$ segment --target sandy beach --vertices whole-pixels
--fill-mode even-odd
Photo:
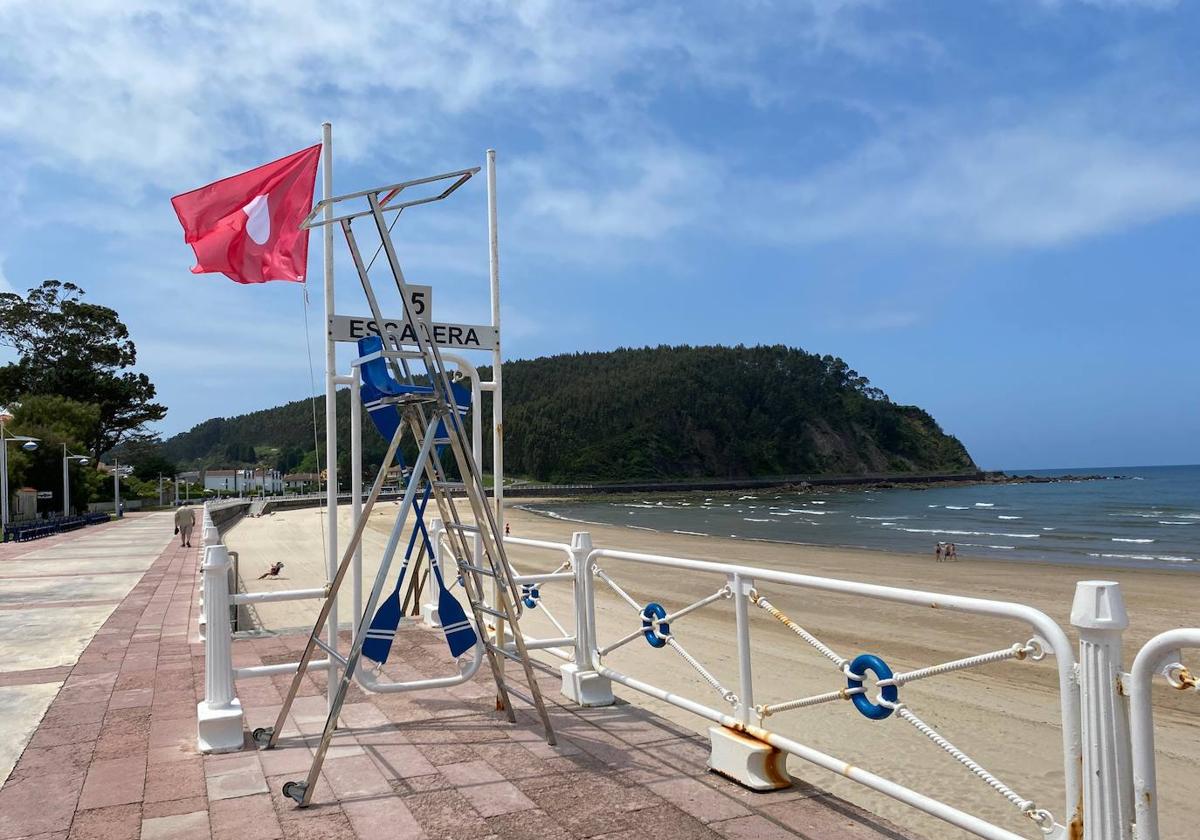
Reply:
[[[512,507],[508,514],[514,536],[569,543],[572,530],[589,530],[596,546],[719,561],[947,593],[1019,602],[1041,609],[1067,630],[1075,581],[1100,577],[1122,583],[1132,626],[1126,637],[1126,668],[1139,647],[1153,634],[1194,622],[1200,577],[1184,573],[1094,569],[975,560],[963,555],[957,563],[935,563],[932,557],[813,547],[663,533],[621,527],[565,522]],[[1063,819],[1062,764],[1056,672],[1050,657],[1043,661],[1006,662],[904,685],[899,697],[913,712],[1020,794]],[[778,587],[762,588],[774,604],[844,657],[874,652],[898,672],[1004,648],[1030,637],[1027,629],[1011,622]],[[900,718],[871,722],[842,701],[768,717],[770,728],[1030,836],[1040,834],[1017,810]],[[226,544],[239,552],[242,582],[248,592],[320,586],[324,582],[323,512],[309,508],[242,521],[227,533]],[[752,610],[753,662],[758,703],[779,702],[837,689],[845,683],[830,662],[762,610]],[[1164,836],[1184,836],[1192,793],[1200,786],[1200,772],[1191,757],[1200,753],[1200,732],[1183,709],[1196,710],[1198,696],[1162,686],[1156,696],[1160,809]],[[672,634],[725,685],[737,689],[732,604],[722,599],[672,624]],[[654,649],[639,639],[605,658],[610,666],[719,709],[728,706],[675,651]],[[724,580],[643,565],[606,561],[603,568],[639,602],[655,600],[674,611],[720,589]],[[947,825],[792,757],[789,771],[930,838],[966,836]],[[597,623],[601,647],[640,626],[631,606],[597,581]],[[264,629],[307,628],[318,608],[313,601],[259,605],[254,618]],[[388,502],[375,509],[364,542],[364,590],[370,588],[397,506]],[[706,721],[623,688],[618,695],[702,732]],[[570,631],[573,623],[569,590],[551,583],[543,592],[544,603]],[[552,569],[562,559],[546,552],[515,548],[510,557],[522,572]],[[522,624],[527,635],[558,636],[540,610],[533,610]],[[279,580],[255,580],[277,559],[287,564]],[[351,622],[349,585],[339,600],[342,624]],[[350,534],[348,510],[342,510],[342,540]]]

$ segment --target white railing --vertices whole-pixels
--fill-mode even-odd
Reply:
[[[758,741],[850,779],[979,836],[999,840],[1015,840],[1019,835],[910,787],[808,746],[767,727],[771,714],[828,702],[851,701],[866,717],[881,720],[892,715],[907,722],[983,782],[995,789],[1050,837],[1069,837],[1071,824],[1078,823],[1080,795],[1080,717],[1073,648],[1063,630],[1045,614],[1025,605],[803,575],[775,570],[599,548],[587,558],[593,576],[629,605],[636,623],[631,633],[591,651],[592,668],[601,676],[716,723],[729,732],[747,734]],[[909,682],[1005,659],[1039,659],[1048,654],[1055,658],[1059,688],[1065,798],[1058,820],[1044,804],[1021,795],[987,771],[899,701],[899,687]],[[833,593],[914,606],[1008,619],[1034,635],[1007,648],[895,675],[878,656],[843,657],[776,608],[763,592],[766,586]],[[834,681],[821,693],[777,703],[757,703],[751,660],[750,608],[760,609],[784,625],[829,662]],[[676,636],[671,626],[689,614],[723,600],[733,600],[738,684],[726,686]],[[638,639],[674,650],[725,704],[718,708],[604,664],[606,655]],[[715,576],[714,592],[671,613],[658,603],[640,603],[602,565],[608,560],[687,571],[692,580],[699,574]],[[748,767],[726,766],[726,775],[747,776]],[[868,671],[878,692],[872,700],[866,687]],[[588,625],[595,627],[595,606],[590,603]],[[779,786],[762,781],[758,787]]]
[[[770,725],[776,714],[827,703],[848,702],[869,718],[903,720],[1028,818],[1031,830],[1053,840],[1158,840],[1150,684],[1160,674],[1177,688],[1197,688],[1197,681],[1181,663],[1180,648],[1200,647],[1200,629],[1170,631],[1152,639],[1137,656],[1131,674],[1123,674],[1120,661],[1121,634],[1127,624],[1119,584],[1100,581],[1079,582],[1071,617],[1079,638],[1078,653],[1062,628],[1041,611],[1022,604],[812,576],[762,568],[593,547],[589,533],[577,531],[570,544],[506,536],[505,544],[520,551],[522,567],[528,551],[559,555],[560,564],[547,571],[513,571],[524,596],[525,645],[560,659],[564,695],[583,706],[611,705],[614,682],[717,724],[710,731],[713,769],[753,788],[768,789],[789,783],[782,761],[787,754],[831,771],[983,838],[1014,840],[1022,835],[896,780],[872,772],[785,735]],[[1062,805],[1037,800],[1037,781],[1020,790],[994,775],[900,701],[900,689],[909,683],[1005,661],[1039,661],[1053,657],[1062,737]],[[791,591],[845,595],[889,603],[1003,619],[1023,629],[996,649],[894,674],[878,656],[844,657],[772,603],[773,593]],[[237,748],[241,745],[240,707],[233,695],[234,680],[294,672],[296,663],[232,669],[228,621],[218,621],[232,605],[323,597],[324,590],[236,594],[231,598],[225,581],[228,556],[205,512],[204,612],[208,617],[206,700],[201,705],[201,749],[221,749],[205,738],[206,718],[223,713],[237,718]],[[765,701],[758,696],[752,666],[751,615],[762,611],[830,663],[831,684],[805,697]],[[675,631],[689,614],[731,600],[737,679],[727,685],[701,661],[708,651],[688,651]],[[671,569],[714,578],[711,592],[675,610],[635,599],[605,562]],[[677,654],[713,692],[718,702],[685,696],[678,687],[659,685],[661,670],[639,675],[615,669],[605,658],[638,640]],[[460,658],[458,676],[393,683],[361,668],[355,678],[367,691],[390,692],[449,686],[470,679],[479,668],[482,646],[477,644],[472,655]],[[603,585],[630,608],[631,631],[602,643],[596,631],[595,587]],[[556,585],[570,581],[572,621],[558,617],[545,599],[564,604],[566,593]],[[532,616],[544,616],[556,635],[538,637],[529,632]],[[429,530],[436,552],[444,551],[442,523],[434,519]],[[437,623],[435,604],[425,604],[426,623]]]
[[[1158,796],[1155,761],[1155,742],[1151,692],[1153,677],[1161,675],[1173,689],[1200,692],[1200,679],[1190,673],[1182,661],[1182,649],[1200,649],[1200,627],[1176,629],[1159,634],[1148,641],[1137,654],[1125,686],[1129,699],[1129,709],[1135,818],[1134,833],[1135,840],[1158,840]]]

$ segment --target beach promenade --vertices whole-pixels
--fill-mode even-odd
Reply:
[[[203,756],[196,752],[196,704],[203,692],[203,646],[196,635],[199,548],[181,549],[172,538],[169,513],[141,516],[38,543],[4,547],[0,562],[0,640],[4,654],[5,728],[0,739],[15,763],[0,793],[0,839],[126,838],[148,840],[315,838],[630,838],[777,838],[899,840],[910,836],[880,818],[802,782],[787,790],[756,795],[706,771],[707,742],[690,730],[632,705],[589,710],[553,703],[550,708],[560,745],[546,747],[530,711],[519,708],[515,727],[494,714],[490,680],[484,676],[451,690],[374,696],[353,689],[311,807],[300,811],[280,794],[281,784],[306,772],[312,743],[324,722],[324,675],[307,676],[276,751]],[[386,672],[393,678],[432,674],[445,650],[440,636],[416,626],[403,629]],[[236,666],[294,660],[304,636],[288,634],[238,640],[233,647]],[[272,723],[289,678],[280,676],[238,684],[250,727]],[[558,679],[547,678],[544,690],[553,699]]]

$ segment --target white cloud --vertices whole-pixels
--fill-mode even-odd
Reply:
[[[751,224],[772,238],[793,241],[825,241],[852,238],[890,237],[962,246],[1044,247],[1052,246],[1141,224],[1200,206],[1200,150],[1194,144],[1156,136],[1139,136],[1136,117],[1120,127],[1063,109],[1044,107],[1001,124],[978,126],[972,115],[962,114],[955,120],[921,120],[889,131],[841,161],[775,189],[764,185],[764,192],[774,197],[763,213],[752,215]]]

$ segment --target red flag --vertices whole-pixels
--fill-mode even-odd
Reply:
[[[198,263],[190,271],[197,273],[219,272],[239,283],[259,283],[275,280],[305,282],[309,231],[300,229],[300,223],[311,210],[316,174],[321,148],[318,144],[275,161],[174,197],[171,201],[185,233],[185,241],[192,246]]]

